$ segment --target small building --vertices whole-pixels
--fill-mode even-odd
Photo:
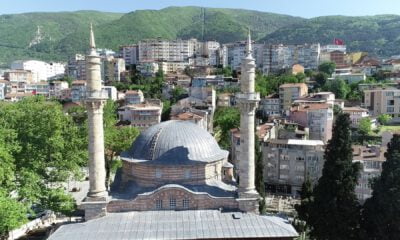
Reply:
[[[278,116],[280,116],[281,112],[280,107],[280,101],[279,94],[272,94],[268,96],[267,96],[262,99],[261,100],[259,106],[259,110],[261,110],[263,117]]]
[[[279,86],[279,95],[281,112],[283,112],[287,114],[287,112],[291,107],[293,102],[298,99],[307,95],[308,93],[308,86],[304,83],[289,83]]]
[[[125,92],[125,104],[138,104],[143,103],[145,99],[144,100],[144,95],[142,91],[140,90],[129,90]]]
[[[156,101],[149,100],[144,103],[134,104],[130,104],[122,107],[118,110],[119,120],[122,122],[128,121],[131,126],[140,128],[141,129],[146,129],[161,122],[162,107],[162,103],[160,100]]]
[[[344,113],[348,113],[350,116],[351,123],[351,127],[356,128],[358,127],[360,120],[364,118],[369,117],[369,113],[368,109],[366,109],[359,107],[345,107],[342,109]]]

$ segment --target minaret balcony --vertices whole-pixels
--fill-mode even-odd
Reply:
[[[259,102],[260,100],[260,94],[258,92],[255,92],[251,93],[237,93],[236,96],[236,100],[238,101],[255,102]]]
[[[106,90],[102,90],[100,91],[87,91],[86,94],[86,99],[89,100],[98,100],[96,99],[103,100],[108,99],[108,91]]]

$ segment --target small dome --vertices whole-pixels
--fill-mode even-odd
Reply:
[[[212,162],[224,159],[228,156],[228,152],[221,149],[213,136],[205,130],[195,124],[188,121],[171,120],[153,126],[142,132],[133,144],[131,149],[121,155],[124,160],[133,161],[147,161],[159,164],[184,164],[192,161],[199,162]]]

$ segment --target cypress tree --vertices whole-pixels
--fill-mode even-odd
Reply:
[[[359,226],[359,204],[355,193],[355,189],[359,173],[359,164],[352,163],[352,150],[350,128],[350,119],[348,114],[338,114],[333,131],[333,137],[328,143],[324,154],[325,161],[321,177],[314,189],[314,198],[308,210],[308,225],[311,229],[310,234],[312,238],[323,240],[345,240],[357,239]]]
[[[301,203],[295,205],[295,211],[296,209],[298,215],[298,219],[303,220],[301,221],[308,222],[309,220],[309,212],[310,212],[309,208],[313,201],[313,189],[311,180],[308,176],[304,182],[303,182],[300,194]]]
[[[266,197],[265,191],[264,178],[263,173],[264,167],[262,153],[260,146],[260,143],[257,136],[255,136],[255,165],[256,163],[255,170],[255,183],[256,189],[260,195],[259,208],[260,215],[261,214],[265,214],[266,212],[266,208],[265,195]]]
[[[396,134],[388,145],[388,149],[385,155],[387,161],[383,163],[381,176],[375,179],[372,184],[373,193],[371,198],[367,199],[363,207],[361,224],[363,236],[362,239],[376,239],[383,240],[400,239],[400,135]]]

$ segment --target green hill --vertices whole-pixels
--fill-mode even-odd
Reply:
[[[375,16],[359,17],[332,16],[313,18],[288,27],[282,28],[266,36],[263,40],[273,43],[280,43],[297,44],[318,42],[322,44],[332,43],[334,38],[340,38],[344,40],[347,46],[349,51],[366,51],[370,53],[382,56],[388,56],[400,54],[400,16],[394,15],[379,15]]]
[[[322,44],[330,43],[335,38],[345,39],[350,51],[365,51],[384,56],[400,54],[400,20],[400,16],[392,15],[386,15],[363,17],[330,16],[307,19],[285,15],[246,10],[232,9],[206,8],[204,22],[202,7],[171,7],[160,10],[139,10],[125,14],[88,11],[49,13],[35,13],[0,15],[0,66],[7,67],[12,60],[33,58],[47,60],[57,60],[66,61],[73,53],[84,53],[88,47],[88,26],[91,21],[94,25],[98,47],[117,50],[120,45],[135,43],[142,39],[158,37],[168,39],[184,38],[203,38],[202,29],[203,21],[205,25],[204,40],[216,40],[222,43],[233,42],[245,39],[248,27],[250,27],[254,38],[260,42],[294,44],[318,42]]]

